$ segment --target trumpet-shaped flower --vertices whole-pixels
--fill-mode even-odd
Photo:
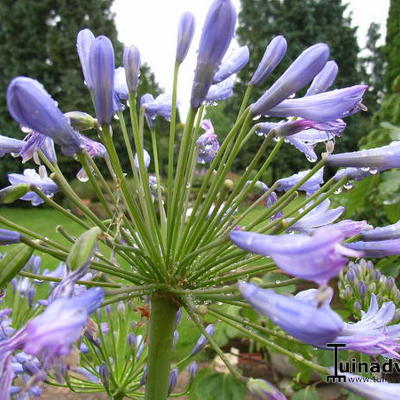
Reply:
[[[230,98],[233,94],[233,89],[235,82],[235,76],[232,76],[217,84],[212,85],[210,88],[205,101],[210,104]]]
[[[323,183],[323,168],[318,171],[304,183],[298,188],[298,190],[306,192],[307,195],[311,195],[320,189],[320,187]],[[307,171],[302,171],[287,178],[280,179],[276,182],[278,185],[276,191],[287,191],[300,182],[311,170],[305,170]]]
[[[306,93],[306,96],[313,95],[325,92],[333,83],[336,78],[338,71],[338,67],[335,61],[328,61],[325,66],[317,76],[315,77]]]
[[[279,104],[267,110],[262,114],[274,117],[299,117],[316,121],[330,121],[343,118],[353,114],[363,109],[361,103],[363,95],[367,88],[364,84],[326,92],[300,98],[284,100]]]
[[[19,154],[21,150],[25,143],[21,140],[16,139],[3,136],[0,135],[0,157],[10,153],[13,154]]]
[[[274,38],[268,45],[261,61],[250,82],[251,85],[260,86],[267,77],[274,71],[281,61],[285,55],[287,50],[287,41],[283,36],[279,35]]]
[[[243,46],[239,48],[227,53],[227,54],[222,61],[221,65],[214,77],[213,83],[216,84],[221,82],[240,71],[246,66],[249,61],[250,54],[247,46]]]
[[[233,231],[229,234],[232,242],[242,249],[248,252],[271,257],[279,268],[291,275],[299,278],[315,282],[321,285],[325,285],[332,277],[337,276],[347,262],[347,256],[354,257],[360,256],[361,252],[350,251],[339,244],[344,239],[344,235],[340,231],[327,227],[314,230],[312,235],[300,234],[267,235],[253,232]]]
[[[12,80],[7,90],[7,101],[8,109],[13,118],[24,127],[27,127],[34,131],[50,137],[61,146],[62,150],[65,155],[70,155],[81,152],[81,145],[78,134],[72,128],[68,119],[60,110],[54,101],[39,82],[30,78],[24,77],[17,77]]]
[[[365,257],[378,258],[394,255],[400,255],[400,238],[395,239],[384,240],[374,241],[361,241],[357,242],[347,243],[346,246],[349,249],[362,252],[365,256]]]
[[[40,165],[40,160],[38,155],[38,151],[41,150],[49,161],[56,162],[57,158],[54,147],[54,141],[49,137],[36,132],[32,131],[24,138],[24,144],[20,152],[20,156],[22,157],[22,162],[24,163],[31,159],[33,159],[36,163]]]
[[[209,9],[203,29],[199,46],[197,62],[191,96],[191,108],[198,108],[204,101],[218,69],[224,56],[228,49],[233,37],[237,16],[235,8],[230,0],[215,0]]]
[[[194,15],[189,12],[185,12],[181,17],[179,23],[178,32],[178,36],[176,54],[176,60],[178,63],[182,63],[184,59],[185,59],[193,39],[196,24]]]
[[[244,299],[257,311],[266,316],[288,333],[294,337],[306,343],[316,345],[322,345],[329,343],[339,335],[343,328],[344,324],[340,316],[330,309],[329,305],[323,305],[319,307],[312,302],[298,297],[289,296],[278,294],[271,290],[263,289],[251,283],[239,283],[239,289]]]
[[[379,227],[361,232],[363,240],[368,241],[376,241],[396,239],[400,239],[400,220],[394,224],[388,225],[383,227]]]
[[[205,120],[201,122],[201,126],[205,131],[205,133],[201,135],[198,139],[196,143],[198,150],[198,162],[203,164],[212,161],[215,157],[220,147],[217,136],[214,131],[213,125],[210,120]]]
[[[270,110],[301,89],[313,80],[316,75],[320,72],[325,65],[329,57],[329,48],[326,44],[320,43],[310,47],[304,51],[299,56],[273,85],[265,93],[258,101],[251,106],[252,113],[256,116],[270,114]],[[292,114],[289,116],[296,116],[296,114]],[[315,119],[313,118],[305,117],[309,119]]]
[[[145,110],[145,114],[147,122],[150,128],[154,127],[155,120],[157,116],[161,116],[170,121],[172,109],[172,97],[166,94],[162,94],[155,98],[150,94],[145,94],[141,99],[141,105]]]

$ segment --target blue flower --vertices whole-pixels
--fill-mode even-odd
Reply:
[[[314,174],[311,178],[300,186],[298,190],[306,192],[307,195],[311,195],[320,189],[320,187],[323,183],[323,167],[318,172]],[[311,171],[309,170],[305,170],[291,176],[291,177],[279,179],[276,183],[278,184],[276,191],[287,191],[297,184],[301,180]]]
[[[212,104],[216,102],[225,100],[233,96],[233,89],[235,82],[235,77],[233,76],[217,84],[211,85],[211,86],[208,92],[205,100],[207,104]]]
[[[189,12],[185,12],[181,17],[179,23],[178,32],[178,36],[176,54],[176,60],[178,63],[182,63],[184,59],[185,59],[193,39],[194,34],[195,30],[195,18],[193,14]]]
[[[349,243],[346,244],[346,247],[353,250],[362,252],[366,257],[376,258],[380,258],[393,255],[400,255],[400,238],[395,239],[374,241],[361,241]]]
[[[93,89],[92,80],[90,74],[90,65],[89,56],[91,47],[95,39],[95,37],[92,32],[88,29],[83,29],[78,33],[77,38],[77,48],[78,54],[81,64],[85,82],[89,89]]]
[[[396,239],[400,238],[400,220],[394,224],[389,225],[382,227],[377,227],[373,229],[362,231],[361,235],[364,241],[376,241]]]
[[[315,77],[307,91],[305,96],[313,95],[324,92],[331,86],[336,78],[338,71],[338,67],[335,61],[328,61],[325,66],[317,76]]]
[[[201,126],[206,132],[200,136],[197,141],[196,145],[198,149],[198,162],[203,164],[210,162],[214,159],[217,154],[220,147],[217,136],[214,131],[213,125],[210,120],[205,120],[201,122]]]
[[[0,157],[10,153],[13,154],[19,154],[21,150],[25,143],[21,140],[16,139],[3,136],[0,135]]]
[[[205,346],[208,342],[208,339],[202,334],[199,338],[195,345],[192,349],[190,354],[193,356],[201,351]],[[213,336],[215,331],[215,328],[213,324],[209,324],[205,329],[208,335]]]
[[[18,232],[8,230],[4,229],[0,229],[0,245],[5,245],[19,243],[21,238],[21,234]]]
[[[141,99],[141,105],[145,110],[145,114],[147,122],[150,128],[154,128],[154,122],[157,116],[161,116],[170,121],[172,109],[172,96],[164,94],[159,95],[156,99],[150,94],[144,94]]]
[[[216,84],[221,82],[240,71],[246,66],[249,60],[249,50],[247,46],[244,46],[231,51],[227,53],[227,54],[222,61],[221,65],[214,77],[213,83]]]
[[[126,76],[126,82],[130,92],[136,92],[139,82],[141,59],[139,50],[135,46],[131,46],[124,49],[123,60],[123,64]]]

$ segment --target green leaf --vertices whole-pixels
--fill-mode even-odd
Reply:
[[[246,392],[245,385],[231,375],[218,373],[214,373],[210,374],[207,374],[196,381],[191,396],[191,400],[244,400]]]

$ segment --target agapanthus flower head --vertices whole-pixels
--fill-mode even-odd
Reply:
[[[77,38],[77,43],[76,43],[78,54],[81,64],[85,82],[89,89],[93,89],[92,80],[90,74],[90,69],[89,65],[90,63],[89,59],[90,49],[95,39],[95,37],[92,32],[88,29],[83,29],[78,33]]]
[[[323,305],[319,307],[312,302],[296,297],[278,294],[272,290],[264,289],[250,283],[239,283],[239,290],[246,301],[257,311],[266,316],[288,333],[294,337],[306,343],[316,345],[329,343],[340,334],[343,328],[344,324],[340,316],[331,310],[329,306]]]
[[[51,198],[59,189],[56,183],[52,179],[48,177],[47,172],[44,166],[40,166],[38,173],[33,169],[26,169],[23,174],[19,174],[13,173],[8,175],[8,179],[11,185],[25,184],[29,184],[37,187],[45,194]],[[29,201],[35,206],[42,204],[45,201],[34,192],[29,192],[22,197],[21,196],[21,200]]]
[[[210,88],[205,99],[206,103],[211,104],[228,99],[233,95],[233,89],[235,82],[235,76],[232,76],[217,84],[213,84]]]
[[[201,135],[198,139],[196,143],[198,150],[198,162],[203,164],[212,161],[215,157],[220,147],[219,142],[217,136],[214,131],[214,129],[211,120],[202,120],[201,126],[205,131],[205,133]]]
[[[21,150],[24,145],[24,141],[16,139],[3,136],[0,135],[0,157],[4,156],[6,154],[15,154],[15,155],[19,154]]]
[[[192,348],[191,353],[192,356],[198,353],[205,347],[208,342],[208,339],[202,334],[199,338],[194,347]],[[208,324],[205,329],[208,335],[213,336],[215,331],[215,328],[213,324]]]
[[[258,233],[235,230],[230,233],[230,237],[233,243],[244,250],[253,253],[271,257],[279,268],[293,276],[318,283],[320,285],[326,285],[331,278],[338,275],[347,262],[346,256],[356,257],[361,255],[358,251],[350,252],[339,243],[345,238],[340,231],[327,227],[314,230],[312,235],[300,234],[267,235]]]
[[[177,45],[176,54],[176,60],[178,63],[182,63],[186,57],[189,49],[192,42],[195,30],[196,23],[195,18],[193,14],[189,12],[185,12],[181,17],[179,22],[178,31]]]
[[[364,168],[366,172],[374,172],[392,168],[400,168],[400,142],[394,142],[389,145],[381,147],[351,152],[329,155],[327,158],[327,163],[332,166],[339,167],[347,167]]]
[[[272,39],[268,45],[266,49],[262,59],[251,79],[250,84],[257,86],[261,85],[266,78],[272,73],[279,64],[285,55],[287,50],[287,41],[281,34]]]
[[[250,378],[247,383],[247,387],[252,396],[257,400],[287,400],[285,396],[274,386],[270,383],[262,379],[258,379]]]
[[[40,165],[41,163],[39,158],[38,151],[41,150],[49,161],[56,162],[57,158],[54,146],[54,141],[49,137],[45,135],[41,134],[37,132],[31,131],[24,139],[24,144],[19,154],[22,158],[22,163],[26,163],[28,160],[33,159],[36,164]]]
[[[307,195],[311,195],[320,189],[320,187],[323,183],[323,168],[319,169],[311,178],[299,187],[298,190],[306,192]],[[287,191],[294,186],[308,174],[311,170],[305,170],[307,171],[302,171],[291,176],[291,177],[279,179],[276,183],[278,184],[276,191]]]
[[[230,0],[215,0],[209,10],[204,24],[199,46],[197,62],[191,96],[191,108],[198,108],[204,101],[218,69],[224,56],[227,51],[232,40],[235,28],[237,16],[235,8]]]
[[[338,67],[335,61],[332,60],[327,62],[325,66],[317,76],[315,77],[307,91],[305,96],[313,95],[325,92],[333,83],[336,78],[338,71]]]
[[[214,77],[213,83],[215,84],[219,83],[223,81],[242,70],[246,66],[249,61],[250,54],[247,46],[243,46],[232,50],[227,53]]]
[[[144,94],[141,99],[141,105],[145,110],[146,121],[151,129],[154,128],[156,116],[161,116],[170,121],[172,110],[172,96],[165,94],[161,94],[155,98],[150,94]]]
[[[357,85],[347,88],[334,90],[305,97],[285,100],[267,110],[264,114],[273,117],[299,117],[320,122],[337,120],[351,115],[365,108],[361,103],[364,94],[367,88],[367,85]]]
[[[134,45],[124,48],[123,60],[123,64],[126,76],[126,82],[128,86],[130,92],[136,93],[138,87],[139,81],[141,62],[141,57],[139,51]]]
[[[377,227],[373,229],[366,230],[361,232],[361,235],[364,241],[376,241],[396,239],[400,238],[400,220],[394,224],[389,225],[382,227]]]
[[[393,255],[400,255],[400,238],[395,239],[384,240],[374,241],[361,241],[349,243],[346,244],[346,247],[353,250],[362,252],[366,257],[376,258],[380,258]]]
[[[7,245],[12,244],[19,243],[21,239],[21,234],[18,232],[5,229],[0,229],[0,245]]]
[[[55,102],[38,81],[25,77],[17,77],[12,80],[7,89],[7,103],[9,112],[16,121],[24,127],[27,127],[34,131],[50,137],[61,146],[62,150],[65,155],[72,155],[81,151],[81,146],[78,134],[72,128],[68,119],[60,110]]]
[[[270,110],[301,89],[313,80],[313,79],[322,69],[325,65],[329,57],[329,48],[326,44],[320,43],[306,49],[289,67],[282,75],[264,94],[258,101],[251,106],[252,115],[270,115]],[[294,113],[292,116],[296,116]]]
[[[89,67],[92,84],[93,95],[97,119],[100,124],[110,124],[114,113],[114,77],[115,71],[114,50],[111,42],[106,36],[98,36],[93,42],[90,48],[89,59]]]

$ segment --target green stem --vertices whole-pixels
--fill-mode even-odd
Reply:
[[[151,302],[150,333],[148,360],[148,374],[145,395],[145,400],[164,400],[168,397],[169,379],[173,348],[173,334],[175,327],[175,322],[176,314],[178,310],[178,306],[173,299],[166,296],[156,295],[152,295]]]

